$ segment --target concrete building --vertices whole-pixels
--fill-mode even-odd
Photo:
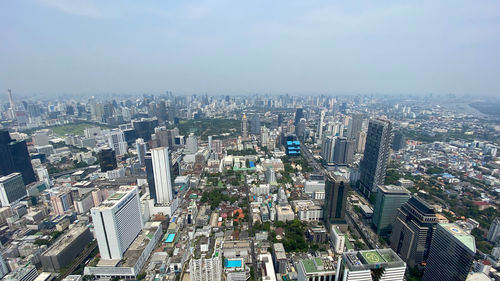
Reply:
[[[276,275],[271,254],[267,253],[265,254],[261,254],[257,256],[258,263],[261,267],[261,271],[260,269],[261,275],[260,280],[271,281],[277,281]]]
[[[332,225],[330,229],[330,238],[334,247],[335,253],[338,254],[342,254],[344,250],[345,244],[345,236],[336,225]]]
[[[93,239],[93,236],[87,226],[83,225],[79,225],[72,228],[58,239],[58,240],[42,254],[40,258],[42,265],[44,271],[54,272],[58,272],[72,263],[74,259],[78,256]]]
[[[310,200],[297,200],[292,202],[293,210],[297,213],[299,220],[304,221],[310,222],[311,221],[318,221],[322,219],[323,219],[323,208],[317,202]]]
[[[136,147],[139,164],[141,167],[145,166],[145,159],[147,148],[147,144],[143,139],[139,138],[136,141]]]
[[[102,259],[107,260],[122,260],[123,254],[141,231],[143,224],[137,187],[129,186],[122,186],[119,190],[98,206],[91,209],[91,213],[94,224],[95,234],[97,239],[100,252]]]
[[[294,220],[294,213],[290,205],[277,205],[276,208],[277,220],[283,222],[290,221]]]
[[[26,265],[18,267],[9,274],[2,279],[4,281],[34,281],[38,276],[39,275],[37,271],[35,266],[31,264],[26,264]]]
[[[339,279],[337,280],[350,281],[365,281],[380,280],[403,281],[405,277],[406,265],[392,249],[379,249],[375,250],[367,250],[355,252],[355,251],[343,253],[341,262],[338,269]],[[378,279],[374,279],[375,276]]]
[[[207,243],[207,247],[203,247],[199,245],[195,250],[193,257],[189,260],[190,278],[191,281],[222,281],[222,256],[220,253],[221,241],[219,240],[208,239]]]
[[[334,175],[328,175],[326,180],[325,195],[325,200],[323,216],[325,222],[328,228],[332,224],[345,224],[345,211],[348,191],[349,187],[348,180],[340,176]]]
[[[9,273],[9,270],[7,265],[2,255],[0,253],[0,279],[2,278]]]
[[[465,281],[470,270],[476,253],[476,249],[475,238],[471,235],[467,233],[457,225],[448,223],[449,224],[438,224],[432,240],[426,265],[422,281],[432,281],[436,280],[445,281]]]
[[[496,217],[492,222],[489,229],[487,237],[487,240],[493,243],[496,243],[500,241],[500,217]]]
[[[117,129],[113,129],[108,135],[108,144],[115,152],[118,157],[127,153],[127,143],[125,139],[123,131]]]
[[[378,235],[386,235],[390,232],[392,224],[394,221],[398,212],[398,209],[410,199],[410,192],[406,189],[402,187],[393,185],[388,185],[386,186],[379,186],[376,197],[372,222],[376,229]]]
[[[392,141],[392,124],[388,120],[378,119],[372,119],[369,123],[364,155],[360,163],[360,179],[361,187],[365,195],[368,196],[375,192],[379,186],[384,184],[385,180],[387,164],[390,156],[390,148]]]
[[[191,133],[186,140],[186,154],[195,154],[198,150],[198,142],[197,137],[193,134],[195,133]]]
[[[156,203],[161,204],[167,204],[173,201],[173,193],[170,166],[169,149],[166,147],[162,147],[160,148],[156,148],[151,150],[152,161],[152,165],[154,178],[154,183]]]
[[[336,263],[333,258],[328,256],[329,257],[318,257],[309,259],[301,260],[296,264],[298,281],[322,280],[327,281],[333,281],[336,275]]]
[[[23,199],[27,197],[27,193],[25,185],[21,173],[12,173],[6,176],[0,177],[0,200],[2,204],[2,207],[8,207],[14,205],[19,202]]]
[[[273,252],[273,259],[274,267],[277,272],[278,273],[282,274],[286,274],[287,273],[287,269],[288,261],[284,247],[282,243],[274,243],[272,248]]]
[[[433,233],[438,221],[436,214],[433,208],[423,200],[417,197],[412,197],[404,204],[400,208],[397,213],[396,218],[392,226],[392,233],[390,239],[391,247],[411,268],[427,260],[430,245]]]

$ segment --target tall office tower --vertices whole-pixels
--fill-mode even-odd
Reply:
[[[306,124],[306,120],[305,118],[301,118],[297,126],[296,127],[296,132],[297,138],[301,141],[303,141],[305,137]]]
[[[393,141],[391,146],[393,150],[397,151],[405,148],[406,146],[406,138],[403,134],[402,132],[398,131],[394,133],[394,136]]]
[[[213,138],[212,136],[208,136],[208,145],[209,151],[212,151],[212,147],[213,143],[212,138]]]
[[[447,224],[438,224],[434,233],[429,251],[429,255],[427,261],[422,280],[425,281],[465,281],[472,265],[476,251],[475,237],[467,233],[457,225],[452,222]]]
[[[353,281],[370,281],[374,280],[401,281],[405,280],[406,263],[391,249],[373,249],[375,250],[352,251],[343,253],[342,259],[337,270],[337,276],[341,277],[334,280]]]
[[[2,255],[0,253],[0,279],[2,278],[9,273],[9,270],[5,261]]]
[[[349,183],[348,179],[339,176],[333,175],[327,175],[326,179],[325,190],[325,202],[323,215],[325,223],[328,227],[332,224],[345,224],[345,208],[348,191],[349,187]]]
[[[108,145],[114,150],[116,155],[120,156],[126,154],[127,152],[127,143],[125,140],[124,133],[120,130],[116,129],[111,131],[108,136]]]
[[[410,192],[405,188],[400,186],[390,185],[385,186],[379,186],[376,197],[372,221],[377,230],[377,234],[382,236],[386,235],[390,232],[392,223],[393,223],[398,211],[398,209],[410,199]]]
[[[423,200],[417,197],[411,197],[398,211],[397,215],[392,227],[392,233],[390,239],[391,248],[411,267],[416,266],[427,260],[428,254],[433,232],[438,222],[434,209]]]
[[[117,163],[115,151],[114,151],[109,147],[105,146],[107,147],[100,148],[102,149],[98,152],[98,159],[101,170],[101,172],[105,172],[113,170],[117,168]]]
[[[26,186],[24,184],[21,173],[13,173],[6,176],[0,177],[0,199],[2,207],[6,207],[14,205],[27,196]]]
[[[194,251],[193,257],[189,260],[190,278],[191,281],[222,281],[222,270],[221,243],[219,240],[213,241],[212,238],[208,238],[208,241],[202,240],[203,248],[200,244]]]
[[[262,126],[261,129],[261,134],[260,132],[261,138],[261,145],[264,147],[268,147],[269,141],[269,129],[264,126]]]
[[[333,156],[333,162],[337,165],[346,165],[351,163],[353,159],[354,151],[354,141],[349,139],[345,137],[338,137],[335,142]]]
[[[136,137],[144,139],[144,141],[148,142],[151,140],[151,136],[154,132],[154,128],[158,127],[158,120],[155,118],[143,118],[140,120],[132,120],[132,125],[136,133]]]
[[[10,109],[15,109],[15,106],[13,98],[11,89],[6,90],[8,91],[8,96]]]
[[[276,174],[274,170],[273,170],[271,166],[269,166],[266,171],[266,181],[268,184],[275,185],[277,184]]]
[[[304,118],[303,109],[304,108],[297,108],[296,110],[294,124],[296,126],[298,126],[299,123],[302,118]]]
[[[242,119],[242,136],[243,138],[247,138],[248,136],[247,124],[248,125],[246,114],[244,112]]]
[[[320,119],[318,125],[317,132],[317,143],[318,145],[321,144],[323,136],[323,129],[324,123],[325,111],[323,110],[321,110],[320,115]]]
[[[168,148],[156,148],[151,150],[152,159],[152,163],[154,178],[156,197],[156,203],[161,204],[166,204],[170,203],[173,199],[173,195],[170,165],[169,152]]]
[[[198,144],[197,137],[193,134],[195,133],[191,133],[188,137],[186,141],[186,149],[188,154],[195,154],[197,151],[198,153]]]
[[[364,153],[365,149],[366,141],[366,136],[367,136],[366,132],[362,131],[358,134],[358,136],[356,142],[356,152],[359,153]]]
[[[378,186],[384,184],[385,180],[387,164],[390,156],[390,147],[392,140],[392,126],[389,121],[380,119],[370,119],[368,130],[364,156],[360,163],[360,181],[361,187],[365,195],[368,196],[376,191]]]
[[[140,166],[145,166],[145,159],[147,148],[147,143],[142,139],[140,138],[136,140],[136,147],[137,151],[138,159]]]
[[[25,185],[35,182],[36,180],[35,174],[32,166],[30,157],[27,148],[25,140],[19,141],[12,140],[7,130],[0,130],[0,155],[3,157],[0,157],[0,176],[5,176],[15,172],[21,173]]]
[[[283,124],[283,115],[282,113],[278,113],[277,118],[277,125],[280,126]]]
[[[336,138],[331,136],[328,136],[323,139],[322,146],[321,157],[322,155],[323,160],[329,163],[333,162],[333,156]]]
[[[251,123],[251,133],[255,135],[259,135],[260,134],[260,130],[261,126],[260,117],[258,113],[256,113],[252,116]]]
[[[136,186],[122,186],[119,190],[109,197],[98,206],[91,209],[91,214],[100,254],[102,259],[109,260],[122,260],[123,254],[142,230],[143,223],[138,190]]]
[[[355,139],[357,139],[358,135],[361,131],[362,130],[363,116],[362,114],[353,114],[348,126],[348,138],[352,140]]]
[[[487,237],[487,240],[493,243],[496,243],[500,241],[500,217],[496,217],[492,222],[489,229]]]
[[[155,204],[157,203],[156,194],[155,182],[153,165],[151,152],[147,152],[145,156],[145,163],[147,179],[150,198],[153,199]]]

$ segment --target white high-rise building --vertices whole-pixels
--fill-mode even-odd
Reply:
[[[208,147],[211,152],[212,149],[212,136],[208,136]]]
[[[120,130],[113,130],[109,133],[108,138],[108,144],[115,152],[118,157],[127,153],[127,143],[125,140],[124,133]]]
[[[269,139],[269,129],[264,126],[262,126],[261,129],[261,143],[263,147],[268,147]]]
[[[173,199],[172,183],[170,169],[170,165],[169,152],[168,147],[161,147],[159,148],[151,149],[153,171],[155,187],[156,199],[157,204],[166,204],[170,203]]]
[[[318,130],[317,128],[318,134],[317,144],[321,144],[322,140],[323,130],[324,122],[325,112],[323,109],[320,114],[320,119],[318,125]]]
[[[123,254],[142,230],[143,224],[138,190],[136,186],[122,186],[119,190],[109,197],[97,207],[91,208],[91,213],[99,249],[102,259],[109,260],[119,260],[123,258]]]
[[[195,154],[198,150],[198,143],[197,138],[192,132],[188,137],[186,141],[186,149],[188,154]]]
[[[194,255],[190,260],[189,264],[190,274],[190,281],[222,281],[222,262],[220,246],[221,243],[220,240],[216,240],[213,246],[213,250],[208,248],[211,246],[209,240],[207,244],[201,245],[200,249],[196,249]]]
[[[137,153],[140,166],[144,166],[145,164],[145,157],[147,148],[147,144],[142,138],[138,138],[136,141]]]

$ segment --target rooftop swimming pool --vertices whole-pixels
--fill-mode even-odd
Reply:
[[[169,234],[168,235],[164,242],[167,243],[172,243],[174,241],[175,235],[176,234],[171,233]]]
[[[225,262],[225,266],[228,268],[241,267],[242,265],[242,261],[240,260],[226,260]]]

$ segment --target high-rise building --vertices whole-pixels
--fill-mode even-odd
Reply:
[[[406,264],[392,249],[377,249],[375,250],[367,250],[355,252],[353,251],[343,253],[341,262],[336,274],[340,277],[338,280],[349,281],[363,281],[380,280],[401,281],[405,280]],[[442,279],[434,279],[438,281]]]
[[[354,149],[354,141],[347,139],[349,138],[343,137],[337,137],[335,141],[334,149],[333,154],[333,162],[337,165],[346,165],[351,163],[353,159]]]
[[[356,152],[359,153],[364,153],[366,144],[366,136],[367,136],[366,132],[362,131],[358,134],[358,136],[356,142]]]
[[[208,147],[209,151],[212,151],[213,140],[213,136],[208,136]]]
[[[273,170],[271,166],[269,166],[266,171],[266,181],[268,184],[275,185],[277,184],[276,174],[274,170]]]
[[[248,127],[247,129],[248,124],[246,115],[244,112],[242,119],[242,136],[243,138],[247,138],[248,136]]]
[[[255,135],[259,135],[260,134],[260,130],[261,126],[260,117],[258,113],[256,113],[252,116],[251,123],[251,133]]]
[[[153,165],[151,152],[147,152],[145,156],[145,163],[147,179],[149,194],[150,194],[150,198],[154,200],[154,203],[157,203],[156,194],[155,182]]]
[[[137,151],[138,159],[140,166],[145,166],[145,159],[147,148],[147,143],[142,139],[140,138],[136,140],[136,147]]]
[[[103,260],[122,260],[123,254],[142,230],[143,222],[141,212],[139,196],[137,187],[133,186],[122,186],[119,190],[109,197],[97,207],[91,208],[91,213],[100,254]]]
[[[323,216],[327,226],[329,227],[332,224],[345,224],[345,208],[347,196],[349,189],[349,181],[345,178],[340,176],[334,175],[329,175],[326,177],[325,194],[325,202]]]
[[[294,125],[297,126],[298,126],[299,123],[302,118],[304,118],[303,109],[304,108],[298,108],[296,109]]]
[[[197,137],[193,134],[195,133],[191,133],[188,137],[186,141],[186,149],[188,154],[195,154],[197,151],[198,153],[198,142]]]
[[[309,259],[299,260],[297,264],[297,281],[322,280],[334,280],[336,273],[336,266],[337,264],[333,258],[328,256],[329,257],[317,257]]]
[[[219,139],[215,139],[217,140],[213,140],[213,151],[218,154],[222,154],[223,150],[223,141]]]
[[[111,131],[108,135],[108,145],[114,150],[116,155],[119,156],[123,155],[127,153],[127,143],[125,140],[124,133],[120,130],[116,129]]]
[[[2,207],[6,207],[14,205],[27,196],[26,186],[24,184],[21,173],[13,173],[6,176],[0,177],[0,199]]]
[[[348,126],[348,138],[352,140],[357,139],[358,135],[361,131],[362,130],[363,116],[362,114],[353,114]]]
[[[328,137],[323,138],[321,155],[324,161],[328,163],[334,162],[333,161],[333,157],[335,145],[336,137],[330,136],[326,136]]]
[[[317,133],[318,131],[317,138],[317,143],[318,145],[322,143],[323,133],[324,119],[325,115],[325,111],[323,110],[321,110],[320,115],[320,119],[318,124]]]
[[[27,148],[25,140],[20,141],[16,141],[11,139],[9,132],[5,130],[0,130],[0,155],[3,155],[0,158],[0,176],[5,176],[15,172],[21,173],[25,185],[35,182],[36,180],[35,174],[32,166],[30,157]]]
[[[403,149],[406,147],[406,138],[402,132],[398,131],[397,130],[394,134],[394,136],[391,148],[396,151]]]
[[[189,260],[190,278],[191,281],[222,281],[222,266],[221,243],[218,239],[214,241],[213,238],[202,238],[202,240],[196,249],[195,249],[193,257]]]
[[[437,280],[444,281],[465,281],[471,268],[476,251],[475,237],[467,233],[457,225],[453,223],[442,224],[438,224],[433,236],[426,265],[423,276],[423,281],[433,281]]]
[[[427,260],[430,245],[433,233],[438,221],[434,209],[426,203],[423,199],[416,197],[412,197],[399,209],[393,224],[390,240],[391,248],[411,267],[416,266]]]
[[[105,172],[113,170],[117,168],[117,163],[115,151],[114,151],[109,147],[103,147],[98,153],[98,158],[101,170],[101,172]]]
[[[6,275],[8,274],[9,270],[5,261],[3,257],[0,252],[0,278],[2,278]]]
[[[54,214],[59,215],[63,215],[70,209],[73,204],[72,198],[69,190],[59,190],[61,191],[54,192],[51,196],[51,203],[52,209]]]
[[[379,186],[376,196],[376,200],[374,208],[373,223],[376,228],[378,235],[386,235],[390,232],[392,223],[393,223],[399,208],[404,204],[410,199],[410,195],[409,191],[405,188],[400,186],[390,185],[385,186]]]
[[[132,121],[132,125],[134,129],[136,132],[136,137],[144,139],[144,141],[148,142],[152,139],[150,135],[154,134],[154,129],[159,126],[158,125],[158,120],[155,118],[144,118],[140,120],[134,120]]]
[[[390,147],[392,140],[392,126],[389,120],[378,119],[370,119],[365,148],[364,156],[360,163],[360,181],[361,187],[365,195],[368,196],[376,191],[378,186],[384,184],[386,173],[386,169],[390,154]]]
[[[151,150],[152,159],[152,163],[154,178],[156,197],[156,203],[161,204],[166,204],[170,203],[173,199],[173,195],[170,165],[169,152],[168,148],[162,148],[156,148]]]
[[[500,241],[500,217],[496,217],[492,222],[489,229],[487,237],[487,240],[493,243],[496,243]]]

